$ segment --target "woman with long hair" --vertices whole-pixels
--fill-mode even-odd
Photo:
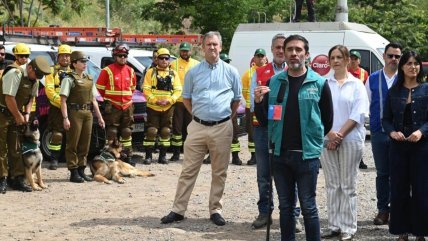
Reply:
[[[390,160],[391,205],[390,210],[390,219],[389,230],[391,234],[399,235],[398,241],[407,241],[410,233],[416,236],[416,241],[423,241],[428,234],[428,177],[427,173],[428,169],[428,141],[427,137],[428,133],[428,84],[423,82],[423,75],[422,62],[418,54],[412,50],[404,53],[399,62],[397,78],[396,82],[388,92],[382,120],[383,127],[391,139]]]
[[[331,76],[327,80],[331,91],[334,110],[333,126],[331,130],[325,138],[325,145],[320,159],[323,169],[325,178],[327,194],[328,228],[322,235],[323,238],[331,238],[336,236],[340,236],[340,240],[352,240],[357,230],[357,212],[356,207],[357,203],[356,188],[357,173],[360,160],[362,156],[366,131],[364,125],[365,116],[369,110],[369,100],[363,83],[348,72],[348,66],[350,62],[350,55],[348,49],[342,45],[336,45],[329,50],[329,63],[332,70]]]

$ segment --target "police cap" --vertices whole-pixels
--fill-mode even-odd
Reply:
[[[42,56],[38,56],[29,63],[32,67],[36,74],[37,79],[42,79],[44,75],[48,75],[51,74],[51,68],[46,58]]]
[[[74,62],[79,60],[84,61],[88,61],[88,56],[85,55],[84,52],[80,51],[73,51],[71,54],[71,62]]]

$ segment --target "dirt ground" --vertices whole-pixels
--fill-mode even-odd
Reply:
[[[265,240],[266,234],[265,229],[251,230],[251,223],[257,215],[257,204],[258,196],[255,166],[240,166],[230,165],[224,197],[224,207],[223,214],[227,222],[226,226],[218,227],[209,221],[208,200],[210,184],[210,166],[204,164],[190,200],[185,220],[171,225],[160,224],[160,218],[169,212],[174,198],[177,180],[181,171],[181,161],[167,165],[155,164],[148,166],[137,164],[138,168],[153,172],[157,176],[146,178],[128,178],[127,183],[110,185],[94,182],[78,184],[68,182],[69,174],[63,162],[57,171],[48,170],[45,162],[42,170],[48,189],[38,192],[26,193],[10,190],[4,195],[0,195],[0,241],[19,240],[39,240],[43,241],[58,240],[144,240],[148,241],[161,240],[169,241],[210,240],[243,240],[254,241]],[[387,226],[373,226],[372,220],[376,212],[375,171],[370,146],[367,141],[364,159],[370,168],[359,173],[358,188],[358,230],[355,240],[394,240],[393,236],[389,235]],[[317,199],[322,229],[327,227],[327,215],[323,173],[321,168],[319,177]],[[277,207],[278,202],[275,200],[274,220],[271,231],[271,240],[279,240],[279,213]],[[249,157],[247,149],[243,148],[241,158],[245,163]],[[246,137],[241,137],[241,146],[246,147]],[[304,233],[298,234],[298,240],[305,240]]]

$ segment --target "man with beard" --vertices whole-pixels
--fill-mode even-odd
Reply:
[[[323,138],[331,129],[333,122],[333,109],[331,93],[326,80],[313,71],[305,66],[305,61],[309,55],[309,45],[307,40],[299,35],[289,35],[284,42],[283,49],[288,69],[272,77],[266,86],[260,85],[254,89],[255,112],[258,120],[262,123],[268,123],[268,139],[272,146],[272,169],[279,201],[281,240],[295,240],[295,218],[294,211],[296,196],[296,184],[304,221],[307,240],[320,240],[320,227],[318,211],[316,203],[316,187],[321,153],[323,148]]]
[[[136,164],[132,159],[132,126],[134,122],[133,113],[134,109],[132,99],[132,95],[136,88],[136,76],[134,70],[126,64],[129,51],[128,45],[124,44],[119,44],[111,51],[115,62],[109,65],[102,70],[97,81],[96,86],[100,94],[104,99],[104,111],[103,115],[105,122],[107,138],[108,141],[113,141],[117,138],[123,144],[124,150],[128,157],[122,160],[134,166]]]
[[[5,46],[0,44],[0,76],[1,76],[5,68],[9,65],[13,63],[14,62],[6,60],[5,55],[6,55],[5,50]]]
[[[191,115],[186,109],[183,103],[183,99],[180,95],[180,97],[175,104],[172,123],[173,128],[172,132],[171,145],[173,148],[173,155],[169,161],[178,161],[180,156],[181,149],[183,145],[183,132],[187,127],[191,120]],[[191,57],[191,45],[187,42],[181,43],[179,48],[180,52],[180,58],[172,61],[170,65],[171,69],[177,72],[182,86],[184,85],[185,74],[194,66],[200,62]]]

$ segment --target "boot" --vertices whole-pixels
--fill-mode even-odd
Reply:
[[[171,162],[179,161],[180,157],[180,148],[179,146],[175,146],[173,151],[173,155],[170,159]]]
[[[125,162],[135,167],[136,165],[136,163],[133,158],[133,153],[131,149],[127,148],[123,150],[122,151],[120,154],[120,159]]]
[[[255,153],[253,152],[251,152],[251,157],[249,161],[247,161],[247,165],[255,165],[257,163],[256,160]]]
[[[240,159],[238,154],[240,153],[238,152],[232,152],[232,164],[237,165],[242,165],[242,161]]]
[[[207,158],[206,157],[203,161],[203,164],[210,164],[211,162],[210,155],[208,155]]]
[[[58,152],[60,151],[51,151],[51,159],[50,164],[48,168],[50,170],[57,170],[58,166],[58,161],[59,157],[58,159],[60,153]]]
[[[167,148],[165,147],[161,147],[160,149],[159,160],[158,158],[158,163],[163,164],[168,164],[168,160],[166,158],[166,154]]]
[[[0,193],[4,194],[6,193],[7,185],[7,177],[1,177],[0,180]]]
[[[148,165],[150,165],[151,164],[153,160],[152,159],[152,154],[153,150],[152,147],[146,147],[146,158],[143,162],[143,164]]]
[[[83,183],[84,181],[84,179],[79,175],[78,170],[77,168],[73,169],[70,169],[70,182],[79,183]]]
[[[85,174],[85,169],[86,167],[84,166],[82,166],[77,169],[78,171],[79,176],[85,180],[85,181],[89,181],[88,182],[93,180],[93,179]]]
[[[25,183],[25,178],[22,174],[21,176],[18,176],[13,179],[11,188],[15,190],[17,190],[25,192],[32,192],[32,187],[31,187]]]

